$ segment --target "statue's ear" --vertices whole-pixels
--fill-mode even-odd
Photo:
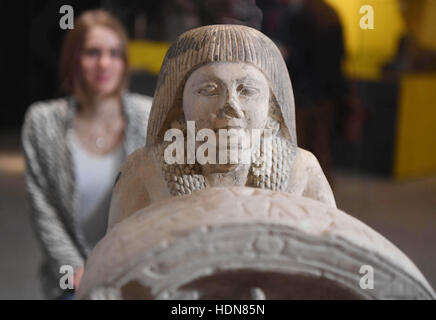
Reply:
[[[181,130],[185,135],[187,130],[186,121],[185,122],[184,117],[176,120],[173,120],[170,125],[171,128],[177,129]]]
[[[166,131],[171,128],[179,129],[185,132],[186,130],[186,126],[184,118],[183,110],[180,108],[176,108],[172,107],[166,116],[165,120],[164,120],[161,128],[157,137],[157,141],[154,143],[160,143],[164,140],[164,136]]]
[[[267,121],[266,126],[265,124],[265,129],[268,129],[272,131],[272,136],[276,136],[280,129],[280,123],[279,121],[274,119],[270,117]]]
[[[275,136],[278,134],[289,140],[290,137],[287,126],[285,125],[283,117],[282,112],[278,103],[276,100],[272,90],[270,90],[270,101],[269,116],[266,124],[265,129],[269,129],[272,130],[272,135]]]

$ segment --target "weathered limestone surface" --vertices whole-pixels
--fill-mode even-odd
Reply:
[[[260,32],[243,26],[219,25],[194,29],[182,35],[169,49],[161,70],[149,120],[146,146],[134,152],[124,164],[113,192],[108,232],[88,258],[77,298],[88,299],[316,299],[435,299],[434,293],[418,269],[399,249],[363,223],[337,209],[332,191],[315,157],[297,146],[293,95],[289,75],[280,52],[273,42]],[[262,132],[261,140],[254,145],[238,144],[236,149],[250,150],[250,163],[170,163],[163,157],[169,144],[164,138],[169,129],[179,129],[182,137],[189,136],[186,131],[188,121],[195,121],[197,129],[210,129],[214,139],[220,129],[235,129],[235,136],[247,136],[253,129]],[[374,272],[374,289],[360,287],[361,266],[371,266]]]
[[[120,178],[115,187],[112,197],[111,211],[109,219],[109,228],[126,218],[137,211],[149,205],[153,202],[159,201],[172,197],[168,183],[164,178],[165,172],[161,170],[162,162],[154,158],[152,154],[148,153],[142,148],[136,151],[127,159],[122,168]],[[336,207],[335,201],[330,187],[315,156],[311,153],[298,147],[295,162],[289,174],[288,192],[294,195],[302,196],[317,200],[334,207]],[[179,173],[181,174],[171,176],[184,181],[190,176],[190,174]]]
[[[186,196],[173,198],[152,205],[137,212],[129,218],[114,226],[97,246],[87,263],[84,277],[78,293],[79,298],[104,299],[112,298],[157,299],[212,299],[216,298],[299,299],[313,298],[328,299],[430,299],[436,296],[418,269],[401,251],[375,231],[356,219],[337,209],[307,198],[261,189],[241,187],[226,188],[209,188]],[[374,289],[361,289],[359,282],[362,276],[359,272],[362,265],[371,265],[374,269]]]

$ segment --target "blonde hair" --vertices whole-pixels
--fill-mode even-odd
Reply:
[[[121,48],[122,58],[124,62],[124,71],[119,85],[115,93],[120,96],[127,83],[128,75],[128,66],[127,51],[128,39],[126,31],[120,21],[108,12],[100,9],[86,11],[77,18],[74,24],[74,29],[68,31],[63,44],[60,62],[60,77],[62,86],[68,94],[75,96],[80,101],[88,100],[92,97],[81,79],[79,64],[87,34],[94,26],[103,26],[108,28],[115,32],[121,41]]]

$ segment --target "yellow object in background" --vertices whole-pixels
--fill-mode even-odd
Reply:
[[[419,24],[420,29],[418,37],[420,44],[429,49],[436,50],[436,37],[435,33],[436,29],[436,1],[432,0],[426,0],[424,9],[422,11],[422,15],[420,21],[420,26]]]
[[[347,56],[344,66],[346,73],[353,78],[365,80],[377,80],[381,75],[381,66],[392,59],[396,52],[400,37],[405,33],[405,26],[401,14],[398,0],[324,0],[328,3],[335,9],[340,18],[344,32],[344,39],[346,48]],[[145,70],[154,75],[158,74],[166,52],[170,44],[166,42],[144,41],[131,41],[129,45],[129,56],[132,68]],[[360,8],[365,5],[371,5],[374,9],[374,29],[362,30],[360,27],[360,19],[364,16],[360,12]]]
[[[391,60],[396,53],[400,37],[405,33],[405,28],[399,5],[398,0],[326,0],[337,12],[341,21],[344,33],[344,39],[347,55],[344,65],[346,73],[352,78],[367,80],[376,80],[380,78],[381,74],[381,67],[387,62]],[[360,20],[365,15],[360,13],[360,8],[365,5],[371,5],[374,10],[374,29],[370,29],[362,30],[360,26]]]
[[[418,43],[423,48],[436,50],[436,39],[435,35],[436,25],[436,0],[401,0],[404,7],[405,22],[408,28],[409,33],[413,35],[414,38]]]
[[[130,64],[131,69],[144,70],[153,75],[158,75],[163,61],[170,44],[166,42],[148,41],[130,41],[128,48],[128,52]]]
[[[394,177],[399,179],[423,175],[436,172],[436,110],[436,74],[418,74],[414,75],[410,74],[405,76],[402,80],[401,85],[400,103],[398,111],[397,126],[396,151],[394,167]]]
[[[381,75],[381,67],[395,56],[401,36],[406,34],[406,26],[419,44],[427,48],[436,49],[436,0],[405,0],[403,4],[408,6],[403,17],[400,7],[400,0],[325,0],[337,11],[343,27],[347,58],[344,64],[345,70],[349,77],[356,79],[375,81],[379,80]],[[401,79],[398,102],[397,127],[395,142],[395,152],[393,162],[393,176],[398,179],[420,176],[436,172],[436,107],[436,74],[407,74]],[[362,5],[371,5],[374,10],[374,30],[361,30],[360,25],[360,19],[364,14],[359,13]]]
[[[388,62],[395,56],[401,36],[405,34],[407,22],[411,32],[423,47],[436,49],[436,38],[434,34],[436,19],[436,0],[419,0],[419,4],[412,0],[406,0],[416,9],[406,13],[406,21],[402,16],[398,0],[324,0],[335,9],[339,16],[342,24],[347,57],[344,63],[344,70],[349,77],[355,79],[375,81],[379,80],[381,75],[381,67]],[[394,178],[406,178],[436,172],[436,135],[433,131],[436,123],[436,74],[406,75],[401,82],[395,143],[396,147],[393,166]],[[163,61],[170,44],[166,42],[146,41],[130,41],[128,50],[131,69],[144,70],[153,75],[158,75]],[[365,5],[371,5],[374,9],[374,29],[362,30],[360,26],[360,19],[365,15],[360,13],[360,8]]]

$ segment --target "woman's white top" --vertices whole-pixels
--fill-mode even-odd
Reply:
[[[71,142],[71,149],[75,170],[76,187],[79,205],[76,217],[80,227],[83,231],[90,247],[94,247],[97,242],[105,235],[106,230],[112,190],[118,173],[125,156],[122,144],[110,153],[103,155],[97,155],[90,153],[84,148],[73,130]]]

